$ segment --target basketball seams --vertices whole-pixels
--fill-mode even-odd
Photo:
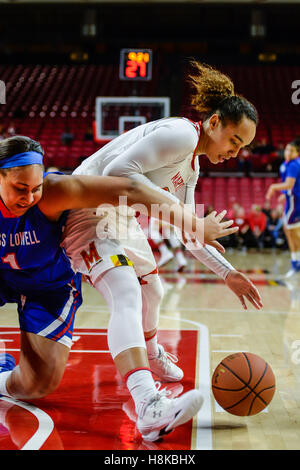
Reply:
[[[249,384],[252,378],[252,374],[250,374],[250,378],[248,383],[246,382],[238,375],[228,366],[221,362],[221,365],[227,369],[230,372],[238,379],[244,384],[244,385],[245,386],[238,390],[242,390],[247,387],[251,390],[251,386],[250,388]],[[229,389],[225,389],[223,390],[227,390]]]
[[[248,416],[251,415],[251,411],[253,407],[253,405],[257,397],[258,396],[254,396],[254,397],[251,403],[247,414]]]
[[[239,392],[245,389],[247,387],[245,386],[239,389],[234,389],[224,388],[212,385],[212,388],[217,390],[226,391],[235,392]]]
[[[248,416],[250,415],[253,405],[256,399],[258,398],[263,402],[266,407],[269,404],[259,395],[263,392],[270,389],[275,388],[275,385],[272,386],[268,387],[267,387],[259,392],[257,395],[255,392],[255,396],[251,403],[250,407],[249,408]]]
[[[255,395],[255,396],[250,406],[248,414],[249,415],[253,406],[255,399],[258,398],[263,402],[266,407],[269,404],[259,395],[264,391],[275,387],[275,384],[262,390],[257,393],[255,390],[255,388],[259,385],[263,378],[266,374],[267,370],[268,370],[269,366],[267,362],[265,362],[265,368],[261,376],[256,384],[252,389],[252,391]],[[246,353],[243,353],[243,354],[246,358],[249,365],[251,364],[249,358],[248,358]]]
[[[275,390],[275,385],[271,385],[273,386],[267,387],[265,388],[258,393],[256,393],[256,397],[259,398],[267,407],[268,403],[261,397],[260,398],[260,394],[267,390],[273,389],[274,388]]]
[[[265,368],[261,376],[255,386],[251,388],[253,392],[255,389],[259,384],[265,375],[267,371],[268,367],[269,367],[267,362],[265,362]],[[247,353],[241,353],[246,357],[249,367],[251,367],[251,364],[249,359],[246,354]]]
[[[257,387],[267,371],[268,365],[267,363],[262,375],[254,387],[252,387],[248,384],[251,382],[252,376],[252,371],[251,373],[250,371],[250,379],[248,383],[246,382],[229,367],[227,366],[222,362],[221,363],[222,367],[223,366],[237,378],[246,386],[240,389],[236,389],[232,390],[225,388],[220,388],[213,385],[213,387],[226,391],[226,390],[231,391],[240,391],[247,387],[256,395],[258,395],[256,391],[255,393],[255,388]],[[247,356],[246,358],[247,362],[250,370],[251,371],[251,368]],[[246,356],[245,353],[241,353],[245,356]]]
[[[246,353],[242,352],[243,357],[245,358],[248,366],[249,372],[249,377],[250,375],[249,382],[247,383],[251,383],[252,377],[252,370],[251,366],[250,361]]]
[[[224,408],[227,411],[235,407],[248,398],[250,394],[254,395],[253,399],[251,402],[248,412],[248,416],[250,415],[255,401],[258,397],[262,403],[266,406],[269,404],[259,395],[267,390],[275,388],[275,384],[260,391],[259,392],[255,391],[263,379],[267,372],[270,368],[267,362],[265,362],[265,367],[261,375],[256,384],[251,388],[250,384],[253,377],[251,363],[251,358],[248,357],[246,353],[241,353],[244,357],[248,366],[249,372],[250,377],[248,383],[244,380],[233,370],[222,361],[220,364],[232,374],[236,378],[244,385],[242,388],[236,389],[232,389],[220,387],[212,384],[212,388],[216,390],[226,391],[231,392],[239,392],[247,388],[249,391],[244,397],[233,404]]]
[[[225,408],[225,410],[228,410],[238,405],[247,398],[250,397],[248,396],[252,393],[251,389],[244,397],[237,402],[236,402],[233,404]]]

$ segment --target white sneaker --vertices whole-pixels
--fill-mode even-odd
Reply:
[[[178,426],[190,420],[199,410],[203,403],[203,397],[200,391],[194,389],[184,394],[178,398],[170,399],[163,395],[163,393],[159,393],[145,404],[137,420],[137,427],[144,440],[153,442],[159,439],[164,435],[169,433]]]
[[[176,258],[178,265],[177,271],[181,273],[186,266],[187,264],[187,262],[182,252],[180,251],[176,253]]]
[[[295,276],[300,273],[300,271],[297,270],[293,268],[291,268],[284,276],[285,279],[288,279],[294,276]]]
[[[179,396],[183,391],[183,387],[182,384],[178,383],[173,383],[166,388],[161,388],[162,384],[158,381],[156,381],[155,384],[157,391],[161,393],[169,398],[175,398]],[[131,396],[130,399],[126,402],[122,404],[122,409],[126,414],[130,420],[136,422],[138,417],[135,409],[135,405],[134,401]],[[0,414],[1,412],[1,400],[0,402]],[[1,413],[0,416],[1,418]]]
[[[149,364],[151,372],[155,374],[161,381],[166,382],[176,382],[181,380],[184,376],[183,371],[174,363],[178,363],[178,358],[174,355],[165,351],[162,345],[158,345],[159,353],[158,357],[154,358],[149,358]]]
[[[157,263],[158,268],[159,267],[162,267],[167,264],[170,260],[172,260],[174,256],[172,252],[168,250],[169,251],[164,252],[161,256]]]

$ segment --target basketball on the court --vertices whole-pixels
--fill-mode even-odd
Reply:
[[[264,359],[255,354],[247,352],[239,352],[226,357],[219,363],[214,372],[212,378],[212,389],[215,399],[222,408],[231,414],[241,416],[247,416],[254,415],[262,411],[272,400],[275,390],[275,377],[271,367]]]

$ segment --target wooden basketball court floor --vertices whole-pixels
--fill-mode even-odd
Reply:
[[[166,288],[161,310],[159,340],[168,351],[177,355],[185,376],[180,384],[161,384],[174,396],[198,386],[204,394],[204,405],[192,422],[178,428],[158,443],[144,443],[136,429],[134,408],[128,392],[114,366],[107,349],[106,332],[109,316],[106,305],[98,293],[87,284],[83,285],[84,304],[78,311],[75,323],[74,342],[64,377],[58,389],[46,398],[27,403],[0,396],[0,449],[88,450],[143,450],[187,450],[191,449],[224,450],[277,450],[300,449],[300,279],[295,279],[287,285],[280,283],[281,275],[289,269],[289,253],[249,253],[233,252],[226,255],[236,268],[246,273],[259,288],[265,308],[257,312],[250,304],[245,312],[238,300],[228,288],[194,259],[189,258],[185,273],[179,274],[175,271],[173,261],[160,270]],[[215,401],[211,392],[210,382],[215,366],[226,356],[235,351],[247,351],[260,355],[272,366],[276,379],[276,390],[273,400],[264,412],[250,417],[240,417],[231,415],[220,408]],[[18,361],[19,341],[17,313],[13,304],[0,309],[0,352],[7,349]]]

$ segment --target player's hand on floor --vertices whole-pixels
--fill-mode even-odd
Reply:
[[[225,283],[238,297],[244,309],[247,309],[246,300],[247,300],[258,310],[262,308],[263,306],[261,297],[256,287],[245,275],[238,271],[233,270],[229,273],[226,278]]]

